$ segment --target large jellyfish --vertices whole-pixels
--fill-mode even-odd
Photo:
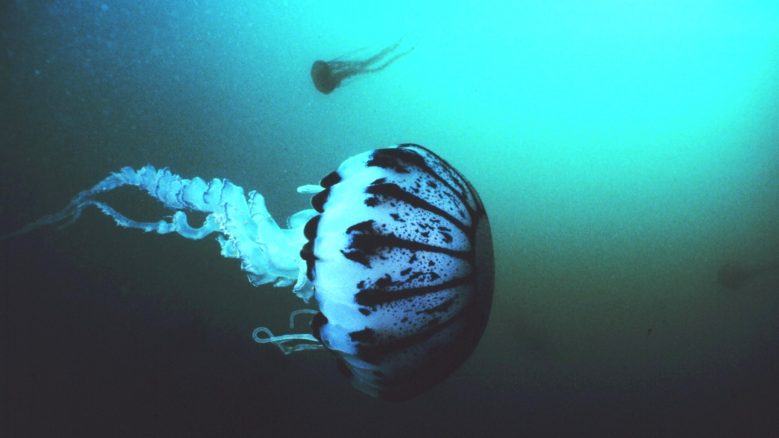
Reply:
[[[401,41],[385,48],[374,55],[366,59],[349,61],[338,58],[330,61],[317,60],[312,64],[311,71],[312,80],[317,90],[324,94],[329,94],[341,85],[342,81],[350,77],[361,74],[374,73],[382,70],[400,58],[413,51],[413,48],[391,55],[399,48]]]
[[[306,303],[313,295],[319,310],[299,310],[291,314],[314,313],[310,332],[275,335],[266,327],[258,327],[252,334],[257,343],[273,343],[285,353],[324,348],[331,351],[356,388],[372,396],[390,400],[407,400],[429,389],[452,373],[474,350],[486,326],[492,300],[493,284],[493,258],[490,228],[481,200],[469,182],[443,159],[421,145],[407,144],[368,151],[347,159],[317,185],[301,186],[297,192],[314,194],[311,208],[290,216],[287,228],[281,228],[268,212],[262,195],[252,190],[246,196],[242,188],[224,179],[185,179],[167,170],[147,165],[138,169],[124,168],[77,195],[62,211],[45,217],[12,234],[18,235],[46,225],[73,223],[88,206],[96,207],[122,227],[163,234],[174,233],[193,240],[216,234],[223,257],[238,258],[252,285],[293,286],[293,291]],[[98,194],[126,185],[139,188],[175,212],[168,221],[144,222],[134,221],[96,198]],[[207,213],[201,226],[190,226],[186,213],[191,211]]]

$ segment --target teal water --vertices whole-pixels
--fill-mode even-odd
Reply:
[[[124,165],[156,164],[186,176],[223,177],[266,195],[271,212],[280,220],[309,204],[294,188],[317,181],[353,153],[401,142],[426,144],[453,164],[477,187],[489,214],[495,239],[496,291],[490,323],[476,352],[454,375],[425,395],[400,405],[374,400],[353,390],[324,351],[284,357],[274,348],[255,345],[249,335],[258,324],[284,330],[288,313],[302,305],[287,289],[251,288],[235,261],[219,258],[217,244],[120,230],[93,211],[65,230],[46,229],[0,244],[6,376],[3,417],[14,436],[206,436],[495,434],[633,436],[770,435],[779,433],[779,281],[775,270],[757,276],[737,290],[718,283],[718,271],[726,262],[754,267],[779,265],[779,4],[770,1],[540,2],[386,2],[358,5],[348,2],[146,2],[79,1],[19,2],[0,5],[0,192],[2,229],[11,230],[62,207],[71,197]],[[366,56],[399,40],[411,53],[377,74],[354,77],[328,96],[315,91],[308,73],[313,60]],[[136,192],[124,191],[107,197],[119,208],[141,219],[156,219],[165,212]]]

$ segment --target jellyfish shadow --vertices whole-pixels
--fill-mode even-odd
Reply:
[[[779,273],[779,264],[772,264],[752,265],[730,262],[726,262],[718,269],[717,276],[717,283],[729,289],[736,290],[740,290],[756,278],[775,273]]]
[[[402,57],[413,51],[414,47],[400,53],[396,53],[402,40],[394,44],[385,48],[374,55],[362,60],[342,60],[341,57],[328,61],[318,60],[313,63],[311,69],[311,78],[317,90],[324,94],[329,94],[342,84],[344,80],[353,76],[378,72],[384,69]]]

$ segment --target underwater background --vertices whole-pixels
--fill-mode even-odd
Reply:
[[[490,217],[495,244],[496,286],[491,319],[476,352],[446,381],[411,401],[389,404],[354,391],[326,351],[287,355],[251,340],[252,328],[263,325],[285,333],[289,312],[304,306],[288,289],[252,288],[235,259],[220,258],[218,244],[120,229],[93,209],[65,229],[46,228],[0,242],[0,286],[2,290],[2,422],[9,436],[398,436],[460,436],[510,434],[514,436],[769,436],[779,434],[779,274],[769,269],[736,289],[721,279],[722,266],[770,267],[779,264],[779,3],[772,1],[491,1],[469,2],[165,1],[14,1],[0,4],[0,227],[7,233],[62,207],[76,194],[123,166],[162,165],[185,177],[222,177],[266,195],[269,209],[279,221],[310,204],[295,187],[316,182],[355,153],[402,142],[425,144],[459,169],[478,189]],[[314,60],[367,56],[398,41],[412,52],[379,73],[352,78],[328,96],[315,91],[308,72]],[[169,213],[143,195],[128,188],[104,197],[134,219],[155,220]]]

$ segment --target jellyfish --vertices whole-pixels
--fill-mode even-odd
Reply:
[[[400,58],[413,51],[413,48],[400,53],[396,53],[388,59],[384,59],[397,50],[401,43],[400,41],[385,48],[374,55],[364,60],[346,61],[339,58],[329,61],[318,60],[313,63],[311,69],[311,74],[312,80],[317,90],[324,94],[329,94],[341,85],[342,81],[350,77],[361,74],[374,73],[382,70]]]
[[[223,257],[238,259],[251,284],[290,287],[305,303],[314,298],[319,308],[298,310],[290,313],[291,327],[299,314],[312,314],[309,331],[276,335],[266,327],[257,327],[251,336],[259,344],[273,344],[286,354],[309,350],[329,350],[357,390],[385,400],[406,400],[426,391],[447,377],[472,354],[486,327],[492,301],[494,268],[490,227],[482,202],[472,185],[454,168],[430,150],[414,143],[367,151],[349,158],[317,184],[298,187],[298,193],[312,194],[311,207],[291,215],[284,229],[268,213],[263,195],[253,190],[246,195],[242,188],[225,179],[183,178],[167,169],[147,165],[135,170],[127,166],[74,197],[63,210],[40,219],[5,238],[48,225],[67,225],[77,220],[85,208],[92,206],[113,219],[118,226],[162,234],[174,233],[190,240],[215,235]],[[98,195],[122,186],[134,186],[173,210],[171,217],[154,222],[136,222],[98,199]],[[191,226],[187,212],[206,213],[202,224]]]

